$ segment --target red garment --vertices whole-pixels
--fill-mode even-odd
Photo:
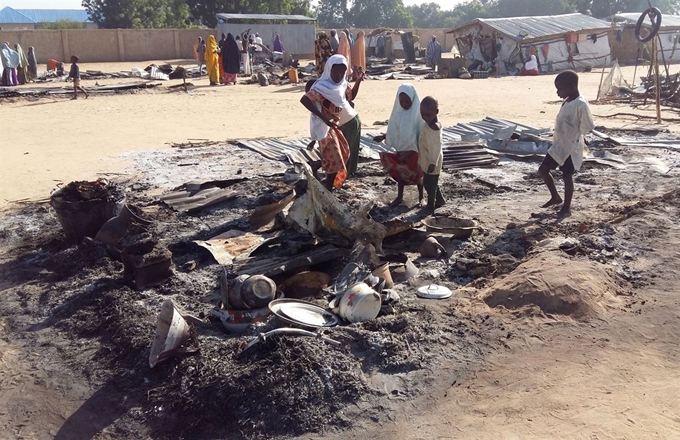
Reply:
[[[57,69],[58,61],[54,59],[48,59],[47,62],[47,67],[49,71]]]
[[[522,76],[535,76],[539,75],[539,71],[536,69],[527,70],[526,68],[522,67],[520,74]]]
[[[414,151],[401,151],[394,153],[380,153],[380,160],[385,170],[395,181],[404,183],[406,185],[413,185],[422,184],[423,174],[418,164],[418,152]]]
[[[322,170],[329,174],[337,173],[334,182],[334,188],[340,188],[347,177],[347,172],[346,165],[350,155],[349,145],[346,139],[342,133],[338,128],[330,128],[325,138],[319,141],[319,148],[322,158]],[[325,117],[332,120],[339,121],[341,109],[328,101],[318,92],[312,90],[305,95],[313,102],[321,104],[321,110]],[[346,92],[349,100],[351,97],[351,89],[348,85]]]

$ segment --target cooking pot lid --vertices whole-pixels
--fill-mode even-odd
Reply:
[[[417,296],[428,299],[443,299],[448,298],[452,296],[452,291],[446,287],[433,284],[429,285],[423,286],[417,290]]]

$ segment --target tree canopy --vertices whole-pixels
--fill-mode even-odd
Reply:
[[[103,0],[83,0],[82,4],[87,10],[92,21],[102,28],[186,28],[190,23],[189,8],[185,0],[119,0],[115,1]]]
[[[554,15],[575,12],[580,12],[603,18],[619,12],[640,12],[648,8],[646,0],[468,0],[449,10],[442,10],[439,4],[432,2],[409,6],[404,6],[403,0],[319,0],[313,11],[310,0],[83,0],[83,5],[88,11],[92,20],[103,28],[181,28],[195,25],[216,26],[216,14],[221,12],[316,15],[321,28],[344,28],[348,27],[365,28],[383,27],[404,28],[414,27],[425,28],[451,27],[478,18],[542,15]],[[653,4],[666,14],[679,12],[680,0],[653,0]]]
[[[469,0],[457,5],[451,10],[442,10],[439,4],[432,2],[404,7],[403,0],[377,0],[373,2],[369,0],[320,0],[316,10],[319,26],[323,28],[336,27],[354,27],[369,28],[381,26],[392,27],[408,27],[400,23],[406,23],[410,17],[414,26],[420,28],[452,27],[478,18],[509,17],[545,15],[556,15],[568,13],[579,12],[601,18],[620,12],[641,12],[648,8],[647,0]],[[666,14],[677,14],[680,9],[680,0],[652,0],[653,4]]]

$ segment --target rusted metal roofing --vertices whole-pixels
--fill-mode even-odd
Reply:
[[[447,127],[442,130],[442,139],[445,145],[443,149],[445,155],[444,168],[451,170],[488,166],[495,166],[499,161],[484,150],[484,145],[468,141],[462,142],[466,136],[475,135],[482,141],[490,141],[503,136],[508,137],[514,132],[538,135],[547,131],[503,119],[488,117],[483,120],[467,123],[461,123],[451,127]],[[256,152],[271,160],[287,161],[291,164],[322,160],[316,150],[310,151],[306,148],[311,139],[306,138],[286,141],[278,139],[265,139],[243,140],[239,141],[238,145]],[[365,132],[361,138],[362,156],[377,159],[380,152],[388,152],[395,151],[383,143],[377,143],[372,139],[380,133],[376,132]]]
[[[278,21],[285,21],[312,22],[316,21],[316,18],[309,17],[301,15],[288,15],[266,14],[247,14],[225,13],[220,13],[216,14],[217,18],[226,22],[230,20],[255,20]]]
[[[643,14],[640,12],[635,12],[633,13],[618,13],[613,16],[614,20],[618,22],[624,22],[628,24],[636,24],[639,18]],[[663,14],[661,22],[661,28],[680,28],[680,16],[676,15],[667,15]],[[652,25],[648,17],[643,23],[647,26]]]
[[[612,28],[609,22],[579,13],[552,16],[540,16],[497,18],[480,18],[451,29],[447,33],[461,34],[470,27],[481,24],[488,26],[501,33],[507,37],[517,41],[528,41],[548,38],[574,32],[589,32],[606,31]]]

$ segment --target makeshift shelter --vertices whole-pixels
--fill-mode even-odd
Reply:
[[[635,36],[635,28],[638,20],[642,13],[634,12],[636,13],[620,13],[610,17],[617,27],[614,36],[614,40],[611,41],[612,53],[621,62],[632,63],[638,58],[650,59],[651,43],[648,43],[650,47],[645,47],[645,44],[638,41]],[[661,26],[659,30],[659,34],[661,42],[658,59],[662,63],[665,56],[666,62],[676,62],[680,61],[680,49],[679,45],[680,35],[680,16],[674,15],[662,15]],[[642,24],[648,28],[652,25],[648,19]],[[663,58],[661,53],[663,50]]]
[[[299,15],[250,14],[220,13],[216,15],[218,21],[217,32],[218,40],[222,33],[231,33],[235,35],[240,35],[249,29],[252,34],[258,33],[263,40],[264,45],[272,49],[275,33],[279,35],[287,52],[294,56],[312,56],[314,52],[315,32],[315,18]]]
[[[446,32],[454,35],[460,53],[466,56],[473,68],[477,66],[481,70],[493,68],[494,60],[499,57],[505,64],[509,72],[517,70],[529,59],[531,54],[536,54],[541,72],[608,65],[611,61],[608,33],[610,26],[608,22],[582,14],[577,13],[553,16],[513,17],[509,18],[477,19]]]

